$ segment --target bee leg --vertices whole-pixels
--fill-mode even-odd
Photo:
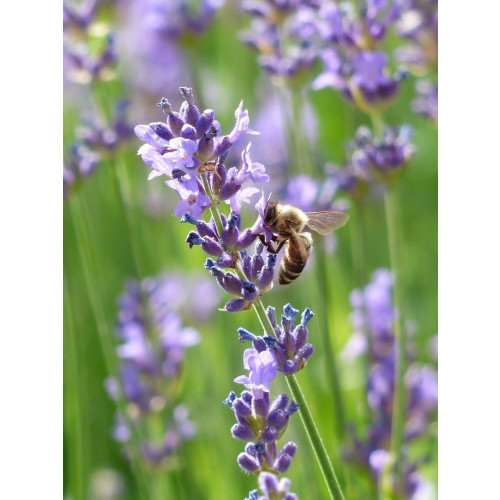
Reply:
[[[279,252],[282,248],[285,242],[285,241],[280,242],[277,246],[278,247],[274,248],[271,242],[266,242],[264,236],[259,234],[259,238],[262,243],[266,248],[268,252],[269,253],[274,254],[278,254]],[[275,243],[276,242],[276,238],[274,238]]]

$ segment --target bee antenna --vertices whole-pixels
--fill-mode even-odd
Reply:
[[[266,205],[267,204],[269,204],[271,198],[273,193],[271,192],[268,197]]]

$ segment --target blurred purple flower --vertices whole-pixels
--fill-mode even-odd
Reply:
[[[373,275],[372,282],[367,285],[364,290],[354,290],[350,297],[353,308],[351,319],[355,329],[351,339],[356,338],[355,344],[359,343],[358,338],[363,331],[367,332],[370,338],[367,342],[371,364],[366,382],[368,403],[372,412],[370,425],[366,437],[361,439],[354,435],[354,449],[350,459],[354,458],[369,467],[376,482],[380,480],[381,472],[389,459],[389,450],[391,435],[392,414],[395,382],[394,317],[397,313],[394,309],[392,298],[392,277],[390,271],[379,268]],[[405,445],[428,432],[430,423],[437,407],[438,397],[437,374],[431,366],[419,365],[413,363],[408,366],[405,379],[406,403],[404,434]],[[417,473],[417,464],[406,457],[402,466],[406,498],[412,498],[421,481]],[[352,349],[348,343],[344,355]]]

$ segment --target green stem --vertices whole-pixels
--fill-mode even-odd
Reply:
[[[331,499],[340,499],[345,500],[343,493],[333,467],[308,406],[307,402],[295,375],[290,375],[285,377],[290,390],[294,399],[299,405],[299,411],[303,425],[312,447],[327,486]],[[254,303],[254,309],[265,332],[269,335],[274,336],[274,331],[265,310],[262,300],[259,297]]]
[[[74,420],[70,428],[74,431],[74,446],[71,446],[74,464],[75,476],[74,497],[82,499],[86,497],[86,489],[85,485],[88,473],[87,470],[87,462],[89,455],[87,444],[88,442],[84,436],[83,423],[85,420],[85,413],[81,399],[84,393],[82,387],[84,384],[80,370],[80,366],[78,354],[78,336],[76,331],[74,314],[71,294],[68,289],[68,285],[66,275],[64,278],[64,287],[65,293],[64,306],[66,310],[65,316],[67,323],[67,337],[64,344],[68,346],[70,353],[70,359],[65,361],[70,364],[71,376],[71,380],[75,385],[70,394],[72,405],[74,410],[73,414]]]
[[[394,325],[396,364],[395,368],[396,372],[393,408],[391,439],[391,449],[392,455],[395,459],[395,481],[396,491],[403,491],[402,480],[402,452],[405,410],[405,393],[404,378],[406,366],[406,336],[402,327],[403,309],[403,293],[404,287],[403,270],[401,254],[401,244],[400,227],[397,198],[394,186],[390,186],[387,190],[384,197],[388,234],[391,264],[394,279],[393,290],[393,301],[396,314]]]
[[[96,322],[97,331],[103,352],[108,374],[116,378],[117,371],[116,360],[114,352],[114,344],[111,337],[111,328],[108,326],[100,292],[99,278],[100,274],[97,268],[93,247],[90,242],[90,222],[79,193],[70,198],[72,217],[77,238],[77,246],[82,264],[84,278],[89,296],[90,303]],[[124,399],[120,398],[118,405],[121,414],[126,420],[131,432],[132,445],[134,449],[132,467],[137,478],[143,489],[147,498],[152,497],[149,493],[149,484],[143,464],[138,455],[139,451],[139,437],[135,430],[135,426],[130,422]]]
[[[351,231],[353,256],[355,287],[361,289],[366,286],[368,278],[366,256],[365,251],[366,245],[365,241],[366,229],[364,218],[365,215],[364,210],[365,206],[363,201],[358,201],[355,206],[354,214],[354,219],[351,223]],[[366,385],[368,382],[368,374],[370,369],[371,363],[372,341],[371,336],[366,326],[367,318],[364,296],[362,294],[362,303],[363,323],[361,327],[361,331],[365,338],[368,347],[367,351],[363,357],[364,379]],[[368,403],[367,398],[363,398],[366,419],[370,417],[370,409]]]
[[[394,392],[391,437],[391,454],[394,461],[394,484],[396,495],[400,494],[404,491],[402,473],[402,452],[405,411],[405,395],[404,378],[406,366],[406,337],[402,327],[404,315],[404,268],[402,260],[401,225],[399,218],[399,205],[396,192],[396,185],[388,185],[384,197],[384,202],[386,218],[391,266],[393,277],[393,300],[395,312],[394,329],[395,355],[395,387]],[[383,119],[379,113],[372,113],[371,118],[375,134],[378,138],[382,138],[383,128]]]

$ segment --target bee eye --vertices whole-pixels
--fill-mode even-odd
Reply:
[[[265,214],[264,218],[265,220],[265,222],[269,223],[273,221],[271,220],[274,220],[276,213],[275,215],[275,210],[274,208],[270,208]]]

